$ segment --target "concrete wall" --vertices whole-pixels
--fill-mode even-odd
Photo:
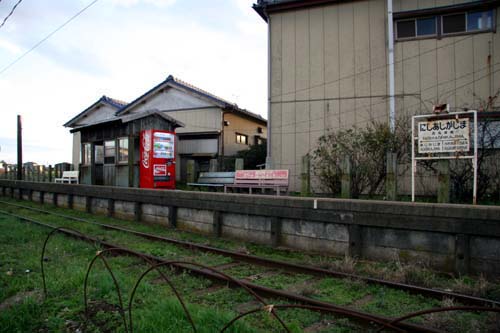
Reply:
[[[236,114],[228,113],[224,113],[224,120],[229,122],[229,126],[224,127],[224,152],[225,156],[231,156],[237,153],[238,151],[248,149],[250,145],[254,145],[254,139],[257,135],[263,138],[267,138],[267,126],[248,119],[243,117]],[[236,142],[236,133],[243,134],[248,136],[248,145],[242,144]],[[262,134],[257,132],[258,127],[262,128]]]
[[[56,197],[57,205],[130,219],[141,220],[205,234],[220,236],[264,244],[285,246],[296,249],[341,256],[347,255],[374,260],[387,261],[397,260],[410,263],[425,263],[437,269],[449,272],[500,275],[500,207],[491,206],[447,205],[373,201],[322,199],[176,191],[164,191],[95,186],[58,184],[0,180],[0,195],[24,198],[52,203]]]
[[[387,40],[386,0],[366,0],[346,2],[270,14],[270,97],[271,151],[273,168],[289,169],[291,190],[300,190],[301,158],[315,148],[318,138],[329,130],[345,129],[355,126],[361,127],[373,121],[388,122],[388,103],[385,97],[362,97],[367,96],[383,96],[388,94]],[[396,117],[419,113],[427,113],[435,103],[449,103],[454,107],[478,108],[481,101],[495,94],[500,87],[500,34],[488,32],[453,37],[433,38],[395,43],[395,78],[396,94],[421,94],[396,98]],[[394,0],[394,12],[458,4],[472,1],[432,0]],[[500,19],[497,14],[497,26]]]

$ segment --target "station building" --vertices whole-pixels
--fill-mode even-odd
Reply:
[[[73,138],[73,165],[85,168],[85,156],[88,152],[84,152],[85,144],[91,143],[82,136],[82,128],[89,129],[88,125],[110,126],[119,123],[125,117],[134,117],[153,112],[160,113],[173,120],[177,135],[176,177],[178,181],[185,181],[187,174],[187,160],[194,160],[198,171],[208,171],[210,159],[222,159],[228,156],[232,156],[239,151],[247,149],[252,145],[263,143],[267,137],[267,121],[261,116],[241,108],[237,105],[170,75],[164,80],[131,102],[126,103],[104,96],[95,103],[66,123],[64,126],[72,128]],[[96,154],[106,147],[105,141],[96,145]],[[109,163],[120,169],[118,154],[113,162]],[[115,182],[116,185],[124,185],[124,182]],[[115,140],[115,147],[119,146],[119,141]],[[175,122],[184,126],[175,126]],[[114,150],[117,155],[119,150]]]

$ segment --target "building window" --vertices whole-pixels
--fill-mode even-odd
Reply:
[[[104,147],[101,145],[95,145],[95,164],[103,164],[104,162]]]
[[[436,35],[436,17],[428,17],[422,18],[408,20],[398,21],[396,26],[397,34],[397,39],[403,39],[410,38],[431,36]]]
[[[115,147],[115,141],[113,140],[109,140],[111,141],[105,141],[104,144],[104,164],[114,164],[115,162],[115,154],[116,156]]]
[[[236,133],[236,143],[248,145],[248,136],[243,134]]]
[[[421,18],[416,20],[417,26],[417,36],[427,36],[436,35],[436,17],[432,17],[428,18]]]
[[[417,38],[432,37],[434,36],[439,37],[447,35],[485,31],[489,31],[493,30],[493,21],[494,13],[492,9],[485,11],[478,11],[460,12],[448,14],[425,17],[406,18],[395,22],[395,34],[397,40],[404,40]]]
[[[128,138],[119,138],[118,141],[119,145],[118,150],[118,162],[121,163],[127,163],[128,161],[128,151],[129,153],[128,146]]]
[[[81,158],[82,165],[90,165],[91,163],[91,144],[89,143],[85,143],[83,144],[82,155],[82,160]]]
[[[493,18],[493,10],[488,11],[470,12],[467,15],[467,31],[486,30],[490,30],[493,26],[492,22]]]
[[[447,34],[465,32],[466,30],[466,17],[465,13],[459,13],[461,14],[446,15],[442,17],[442,32],[443,34]]]

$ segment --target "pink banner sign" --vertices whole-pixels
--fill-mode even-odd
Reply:
[[[240,179],[288,179],[289,174],[289,170],[238,170],[235,174],[235,178]]]

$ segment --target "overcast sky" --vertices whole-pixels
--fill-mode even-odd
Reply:
[[[24,160],[47,164],[71,161],[72,135],[62,125],[104,95],[127,101],[131,101],[165,79],[170,74],[226,99],[267,118],[266,102],[267,94],[267,25],[251,7],[253,0],[100,0],[31,53],[0,75],[0,160],[16,162],[16,114],[23,117]],[[23,0],[0,31],[0,71],[80,10],[93,0]],[[0,24],[7,15],[18,0],[2,0],[0,4]]]

